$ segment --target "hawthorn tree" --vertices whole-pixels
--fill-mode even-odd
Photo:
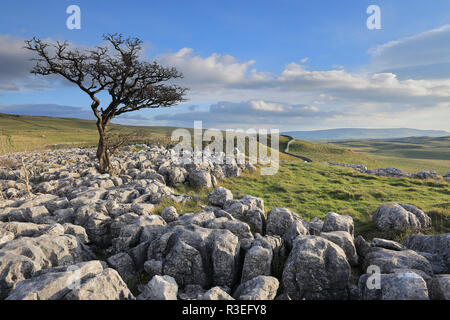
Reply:
[[[149,62],[140,60],[140,53],[142,49],[142,41],[137,38],[124,38],[119,34],[106,34],[102,36],[107,44],[84,50],[72,48],[67,41],[54,43],[46,42],[35,37],[26,41],[26,48],[35,52],[38,56],[32,60],[36,62],[30,73],[44,76],[51,75],[59,75],[76,85],[92,99],[91,108],[96,118],[99,137],[97,152],[97,157],[99,161],[99,169],[101,173],[112,173],[107,135],[107,128],[113,118],[126,113],[149,108],[169,107],[184,101],[184,95],[188,89],[170,83],[169,80],[184,77],[175,67],[164,67],[155,61]],[[98,96],[101,91],[107,92],[111,98],[106,104],[102,104]]]

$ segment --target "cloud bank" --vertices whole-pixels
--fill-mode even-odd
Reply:
[[[242,61],[231,55],[215,53],[205,57],[200,56],[191,48],[183,48],[176,52],[162,54],[156,58],[162,64],[176,67],[186,75],[181,84],[190,88],[188,96],[190,105],[182,110],[158,112],[154,113],[143,111],[137,116],[125,117],[119,121],[133,120],[137,124],[163,124],[191,126],[194,120],[203,120],[208,126],[219,127],[277,126],[281,129],[315,129],[358,125],[369,127],[405,126],[426,129],[440,129],[449,130],[450,102],[450,26],[444,26],[440,28],[386,43],[370,50],[372,62],[363,72],[350,72],[340,65],[327,70],[312,70],[304,65],[310,58],[287,64],[276,74],[257,69],[256,60]],[[29,74],[30,64],[29,55],[23,48],[23,40],[0,34],[0,94],[23,90],[40,90],[65,85],[51,80],[45,82]],[[30,105],[14,106],[14,110],[58,116],[59,109],[50,105]],[[72,109],[66,106],[67,114],[78,114],[82,117],[87,117],[84,110]],[[197,105],[210,105],[206,109]]]

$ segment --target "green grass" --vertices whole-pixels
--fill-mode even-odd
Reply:
[[[334,142],[343,147],[351,149],[359,155],[368,155],[374,161],[381,164],[388,164],[411,172],[415,172],[423,170],[434,170],[442,175],[450,170],[450,136],[445,137],[419,137],[403,138],[384,140],[368,140],[346,141]]]
[[[0,154],[21,151],[31,151],[52,148],[59,148],[81,146],[94,146],[98,140],[98,134],[95,121],[78,119],[26,116],[3,114],[0,113]],[[158,141],[167,140],[174,127],[148,127],[126,126],[115,124],[111,124],[110,129],[115,131],[119,130],[123,133],[132,132],[139,132],[144,140],[146,139]]]
[[[255,172],[251,173],[244,173],[241,177],[228,179],[222,182],[223,186],[232,190],[235,197],[240,197],[246,194],[262,197],[267,210],[277,207],[286,207],[307,219],[314,217],[324,218],[329,211],[350,215],[355,219],[356,233],[371,237],[379,233],[375,230],[371,221],[371,216],[377,207],[383,203],[391,201],[416,205],[432,215],[434,226],[433,232],[450,232],[450,185],[443,181],[438,182],[408,179],[389,178],[365,175],[347,168],[332,167],[322,163],[304,163],[294,160],[283,160],[278,173],[273,176],[262,176]]]
[[[386,167],[396,167],[411,173],[426,170],[433,170],[442,175],[450,171],[450,137],[445,137],[441,138],[409,138],[383,141],[379,140],[365,140],[359,141],[326,143],[320,144],[295,139],[290,145],[289,151],[294,154],[305,156],[316,162],[331,162],[363,164],[372,169]]]

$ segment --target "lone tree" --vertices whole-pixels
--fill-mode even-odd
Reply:
[[[113,118],[122,114],[148,108],[168,107],[184,101],[184,95],[187,89],[168,82],[169,80],[184,77],[181,73],[174,68],[161,66],[157,61],[149,62],[139,60],[142,41],[137,38],[124,38],[119,34],[107,34],[102,36],[108,43],[90,50],[82,50],[71,48],[67,42],[48,43],[36,38],[26,41],[26,48],[37,53],[37,58],[32,60],[37,62],[30,73],[44,76],[55,74],[60,75],[69,81],[75,84],[83,91],[88,94],[92,101],[91,108],[97,120],[97,126],[99,137],[97,152],[97,157],[99,161],[99,169],[101,173],[110,173],[112,169],[110,161],[110,154],[108,150],[107,128]],[[98,97],[99,93],[106,90],[112,99],[107,104],[102,105]]]

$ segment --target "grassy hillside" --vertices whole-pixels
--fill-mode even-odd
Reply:
[[[383,167],[396,167],[409,172],[416,172],[424,170],[434,170],[440,174],[444,174],[450,171],[450,137],[444,137],[442,138],[410,138],[390,141],[372,140],[353,141],[328,143],[319,144],[301,140],[296,140],[290,144],[289,151],[292,153],[308,157],[317,162],[334,162],[363,164],[372,169]]]
[[[406,128],[393,128],[377,129],[355,128],[340,128],[338,129],[319,130],[307,131],[296,131],[286,132],[284,133],[295,138],[312,141],[312,140],[317,141],[317,140],[328,141],[346,140],[353,139],[384,139],[404,137],[418,137],[423,136],[438,137],[450,135],[449,132],[441,130],[422,130]]]
[[[277,207],[286,207],[296,212],[306,219],[313,217],[324,218],[327,213],[331,211],[351,215],[355,221],[357,234],[361,234],[369,238],[380,235],[371,221],[371,215],[380,204],[390,201],[413,204],[425,210],[433,219],[434,233],[450,232],[450,185],[444,181],[427,181],[415,179],[404,179],[380,177],[361,174],[348,168],[329,166],[323,163],[304,163],[287,156],[282,156],[279,172],[273,176],[262,176],[257,172],[246,172],[242,176],[221,181],[221,185],[231,190],[236,198],[248,194],[260,197],[264,199],[266,209],[271,209]],[[191,194],[201,194],[203,201],[191,204],[186,207],[177,207],[184,212],[190,212],[195,210],[200,203],[206,204],[208,189],[192,190],[184,185],[177,189],[181,192]],[[382,236],[398,240],[402,239],[406,234],[388,234]],[[164,203],[161,209],[168,204]]]
[[[363,140],[335,142],[341,146],[351,149],[360,154],[367,154],[374,160],[384,164],[389,164],[413,172],[427,169],[431,169],[443,174],[450,171],[450,136],[444,137],[426,137],[404,138],[384,140]]]
[[[36,150],[57,146],[61,147],[69,145],[93,145],[97,143],[98,137],[95,121],[69,118],[59,118],[11,115],[0,113],[0,154],[10,152]],[[132,132],[139,131],[145,139],[161,139],[167,137],[174,128],[172,127],[145,127],[125,126],[114,124],[110,126],[110,130],[120,130],[122,132]]]

